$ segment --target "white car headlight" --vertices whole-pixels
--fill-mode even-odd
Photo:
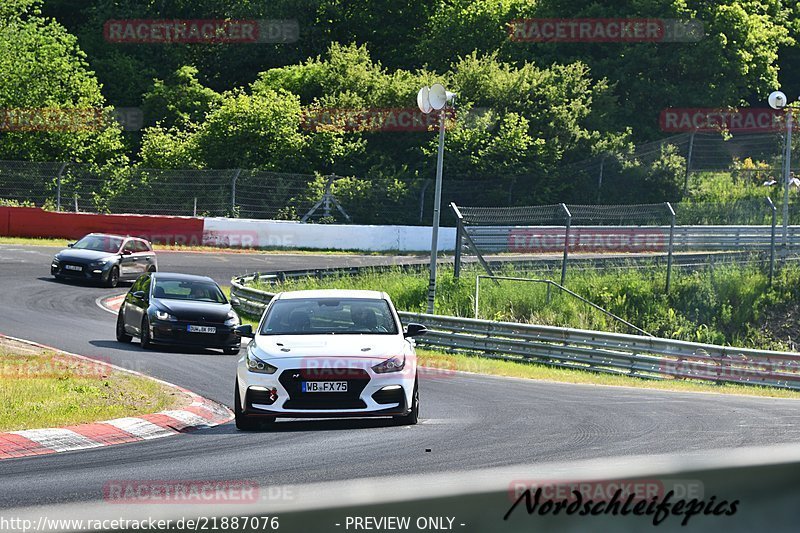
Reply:
[[[396,372],[402,371],[405,365],[405,356],[396,356],[388,359],[372,367],[373,371],[379,374],[387,373]]]
[[[278,368],[263,361],[254,355],[253,342],[248,346],[246,362],[249,371],[257,373],[270,374],[274,374]]]

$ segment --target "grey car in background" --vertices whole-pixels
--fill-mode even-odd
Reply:
[[[156,256],[149,241],[141,238],[98,233],[90,233],[55,255],[51,264],[51,274],[57,279],[69,279],[99,282],[108,287],[116,287],[121,280],[134,280],[143,274],[157,271],[157,263]]]

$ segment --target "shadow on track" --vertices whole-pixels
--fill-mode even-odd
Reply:
[[[229,358],[230,357],[238,357],[238,355],[224,355],[221,351],[199,347],[172,346],[168,345],[158,345],[153,349],[142,349],[138,342],[124,343],[108,339],[110,340],[90,340],[89,344],[96,347],[134,352],[147,353],[153,353],[201,355],[217,356]]]
[[[249,431],[238,431],[232,421],[212,429],[216,434],[261,434],[307,432],[333,431],[397,427],[393,419],[388,417],[380,418],[354,418],[332,419],[278,419],[275,423],[268,426],[264,429]]]

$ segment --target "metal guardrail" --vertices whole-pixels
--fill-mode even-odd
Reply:
[[[502,322],[445,316],[400,312],[402,323],[418,322],[425,324],[430,330],[417,344],[445,349],[450,352],[480,353],[488,357],[539,363],[554,366],[652,379],[684,379],[765,386],[800,390],[800,354],[730,347],[642,336],[530,324]],[[257,274],[232,279],[231,291],[240,301],[239,309],[258,317],[275,294],[245,286],[257,279],[263,281],[278,280],[275,274]]]
[[[621,251],[661,251],[667,254],[670,226],[571,226],[570,253],[580,252]],[[464,226],[472,240],[482,253],[527,253],[560,252],[563,247],[566,231],[565,226]],[[698,225],[694,226],[674,226],[674,247],[675,251],[768,250],[773,246],[773,229],[771,225],[721,226]],[[800,226],[789,226],[788,247],[793,248],[800,246]],[[581,235],[586,236],[582,242]]]

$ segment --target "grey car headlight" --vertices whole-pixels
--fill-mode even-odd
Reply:
[[[96,261],[95,261],[89,264],[89,267],[94,268],[100,268],[105,266],[114,260],[112,259],[114,258],[108,258]]]

